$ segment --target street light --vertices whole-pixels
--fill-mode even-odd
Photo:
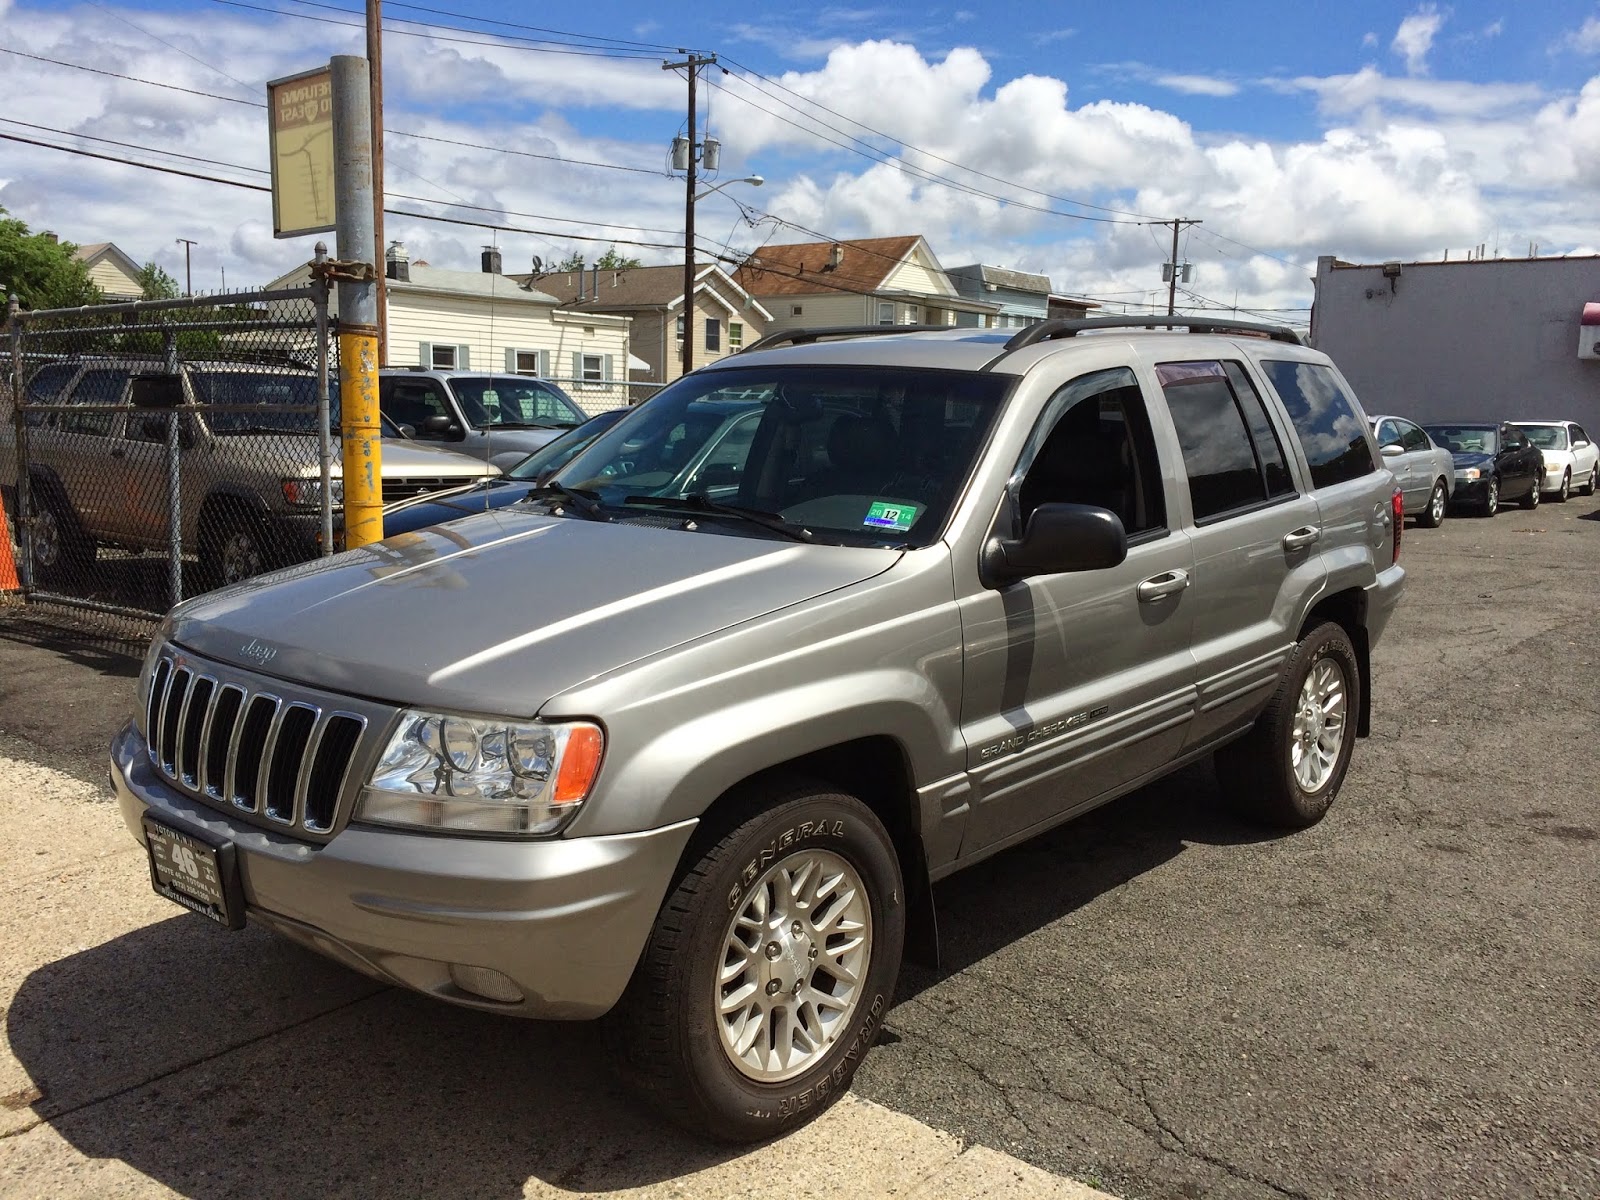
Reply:
[[[752,175],[742,178],[729,180],[700,192],[693,197],[696,202],[735,183],[743,183],[758,187],[764,185],[764,178],[759,175]]]
[[[687,138],[675,138],[673,151],[675,166],[681,158],[687,171],[687,191],[683,307],[684,334],[680,353],[682,374],[688,374],[693,368],[693,349],[694,326],[692,297],[694,274],[694,206],[698,201],[735,183],[746,183],[760,187],[764,182],[763,176],[755,175],[729,180],[698,192],[694,190],[695,176],[695,151],[700,150],[703,158],[714,166],[719,153],[719,144],[709,136],[697,147],[689,144]]]

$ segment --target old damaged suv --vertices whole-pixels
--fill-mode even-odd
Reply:
[[[1213,752],[1228,799],[1273,824],[1306,827],[1329,810],[1369,716],[1369,653],[1401,595],[1399,496],[1354,397],[1330,361],[1275,327],[1155,333],[1134,320],[1044,323],[1023,331],[874,329],[784,333],[682,379],[618,421],[525,502],[427,529],[180,606],[159,630],[142,673],[140,712],[112,745],[112,777],[130,830],[147,845],[156,889],[225,927],[256,921],[372,976],[480,1009],[538,1018],[606,1018],[620,1068],[673,1120],[728,1140],[761,1139],[817,1112],[846,1087],[886,1015],[904,952],[933,950],[931,882]],[[731,398],[761,414],[735,453],[699,454]]]

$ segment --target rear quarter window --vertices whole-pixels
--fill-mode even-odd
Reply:
[[[1378,469],[1357,406],[1330,367],[1321,364],[1284,360],[1261,360],[1262,369],[1284,403],[1309,464],[1313,487],[1322,488],[1361,477]]]

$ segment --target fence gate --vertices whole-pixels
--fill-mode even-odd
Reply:
[[[326,288],[312,287],[12,314],[8,322],[10,362],[0,396],[0,487],[11,526],[21,589],[27,601],[71,606],[139,627],[188,596],[329,551],[334,491],[328,474],[338,474],[337,407],[330,413]]]

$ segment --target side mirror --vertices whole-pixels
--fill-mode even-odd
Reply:
[[[414,425],[407,424],[400,424],[397,427],[402,437],[408,439],[415,439],[417,435],[417,431]]]
[[[424,419],[416,429],[425,434],[437,436],[453,434],[459,432],[459,427],[449,415],[433,415]]]
[[[1106,569],[1120,565],[1127,558],[1127,534],[1119,517],[1107,509],[1070,503],[1048,503],[1039,505],[1029,517],[1022,539],[992,538],[984,550],[982,565],[985,577],[996,584],[1008,584],[1031,576]]]
[[[1389,458],[1397,457],[1405,452],[1403,446],[1398,443],[1389,443],[1380,447],[1380,452],[1384,457]]]

